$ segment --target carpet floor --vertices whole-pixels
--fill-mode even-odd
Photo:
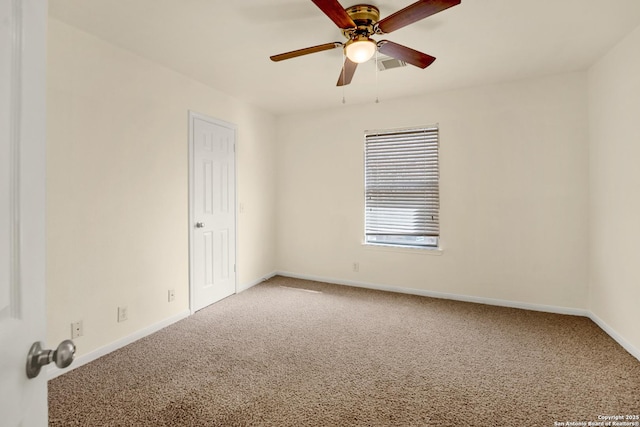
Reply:
[[[49,382],[49,426],[491,426],[553,426],[604,422],[604,417],[631,416],[630,423],[640,414],[640,363],[587,318],[553,314],[361,289],[276,276],[268,281],[219,302],[175,324],[54,379]]]

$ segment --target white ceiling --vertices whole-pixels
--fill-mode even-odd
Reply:
[[[344,39],[337,27],[309,0],[49,0],[50,15],[60,20],[227,93],[277,114],[339,106],[342,102],[343,89],[335,87],[342,64],[341,48],[276,63],[269,60],[270,55]],[[411,66],[379,72],[377,78],[373,62],[360,65],[351,85],[343,88],[347,104],[373,102],[377,95],[381,100],[412,95],[586,69],[616,43],[640,24],[640,0],[463,0],[461,4],[377,39],[388,39],[437,57],[436,63],[423,70]],[[410,4],[414,0],[371,0],[384,17]],[[340,0],[345,7],[359,2]]]

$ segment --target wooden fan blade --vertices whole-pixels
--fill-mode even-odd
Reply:
[[[337,86],[342,86],[350,84],[358,64],[352,61],[348,58],[345,58],[345,62],[340,74],[337,84]]]
[[[408,63],[423,69],[425,68],[435,61],[435,57],[423,53],[402,45],[389,41],[385,40],[378,42],[378,49],[381,53],[394,58],[402,60]]]
[[[460,4],[462,0],[420,0],[397,12],[383,19],[378,22],[378,29],[384,33],[389,33],[449,8],[456,5]]]
[[[275,62],[293,58],[300,56],[332,49],[343,46],[343,44],[339,42],[333,42],[297,50],[276,55],[271,56],[270,59]]]
[[[339,28],[344,29],[352,28],[356,27],[356,24],[337,0],[311,0],[317,7],[321,9],[323,13],[329,17]]]

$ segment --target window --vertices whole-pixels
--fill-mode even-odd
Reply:
[[[378,244],[411,247],[438,247],[439,231],[439,180],[438,157],[438,126],[429,126],[420,128],[370,132],[365,132],[365,242],[369,244]]]

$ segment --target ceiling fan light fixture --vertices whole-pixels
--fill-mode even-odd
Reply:
[[[345,52],[348,59],[355,63],[363,63],[367,61],[372,58],[376,51],[377,47],[376,43],[372,40],[367,37],[359,37],[361,38],[352,39],[348,41],[345,45]]]

